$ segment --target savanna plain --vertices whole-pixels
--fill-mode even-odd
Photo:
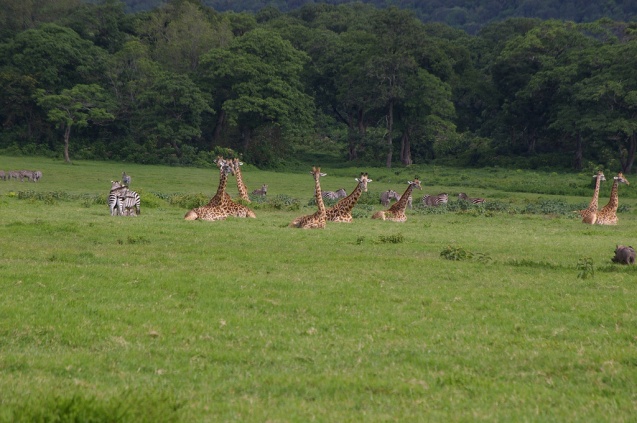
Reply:
[[[249,203],[258,218],[217,221],[183,221],[185,212],[214,195],[220,177],[216,168],[185,168],[85,161],[69,165],[53,159],[1,156],[0,170],[42,170],[40,182],[0,181],[0,421],[244,422],[525,421],[634,421],[637,411],[637,267],[611,263],[616,244],[637,245],[637,183],[619,186],[620,208],[618,226],[586,226],[573,211],[587,206],[593,194],[592,171],[569,173],[494,168],[466,169],[427,165],[387,169],[322,165],[322,189],[352,191],[361,171],[374,180],[355,208],[353,224],[328,223],[324,230],[300,230],[286,226],[297,216],[314,212],[311,163],[275,172],[244,165],[243,176],[250,191],[268,183],[268,194]],[[381,192],[391,188],[401,193],[416,175],[423,182],[405,223],[371,220]],[[119,179],[123,170],[132,176],[131,188],[143,198],[140,217],[110,216],[106,202],[111,180]],[[434,209],[419,206],[423,194],[449,193],[449,205]],[[614,170],[608,170],[600,194],[600,208],[608,201]],[[457,201],[459,191],[488,200],[482,206]],[[229,177],[228,193],[237,198],[235,177]]]

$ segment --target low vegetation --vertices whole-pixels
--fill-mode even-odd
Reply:
[[[618,226],[585,226],[572,210],[587,205],[592,193],[590,173],[554,175],[549,173],[492,169],[470,170],[421,166],[397,169],[322,168],[328,175],[320,180],[325,189],[353,189],[361,170],[371,174],[370,193],[355,210],[353,224],[329,223],[324,230],[299,230],[286,227],[295,216],[312,211],[313,181],[308,172],[265,172],[246,165],[242,172],[249,189],[268,183],[268,195],[250,203],[258,219],[230,219],[220,222],[183,221],[186,210],[213,195],[219,178],[216,170],[76,161],[72,166],[47,159],[0,157],[0,168],[39,168],[44,174],[39,183],[0,181],[0,228],[2,232],[0,350],[0,422],[63,421],[183,422],[196,421],[630,421],[637,411],[634,395],[637,266],[612,263],[616,245],[637,245],[637,197],[631,185],[620,187],[620,209]],[[389,188],[402,192],[416,173],[424,184],[422,194],[449,192],[449,205],[435,211],[419,206],[417,196],[404,224],[369,219],[382,206],[373,199]],[[124,169],[133,179],[131,188],[142,194],[142,214],[136,217],[111,217],[105,194]],[[484,206],[460,205],[456,200],[459,191],[488,199]],[[601,206],[608,200],[609,183],[600,194]],[[230,194],[236,198],[235,178],[230,178]],[[528,190],[514,191],[529,180]]]

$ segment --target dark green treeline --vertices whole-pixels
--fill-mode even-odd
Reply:
[[[82,158],[187,165],[208,165],[215,156],[233,150],[249,162],[263,167],[279,167],[302,154],[329,153],[345,161],[388,166],[432,161],[463,166],[557,167],[579,169],[601,165],[631,172],[637,144],[637,23],[603,19],[591,23],[519,18],[490,23],[474,34],[440,23],[424,23],[415,12],[360,3],[333,5],[317,2],[284,13],[270,6],[255,13],[219,12],[195,0],[175,0],[150,11],[125,13],[125,4],[112,0],[92,5],[78,0],[32,1],[5,0],[0,12],[0,153],[54,155],[70,160]]]

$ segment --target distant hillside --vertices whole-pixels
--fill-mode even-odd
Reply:
[[[512,17],[522,17],[566,20],[578,22],[590,22],[606,17],[619,21],[637,21],[637,2],[630,0],[603,1],[598,2],[587,0],[537,0],[533,1],[523,0],[395,0],[368,0],[362,2],[380,7],[395,6],[405,9],[411,9],[424,22],[441,22],[453,27],[465,30],[470,33],[475,33],[486,23],[503,20]],[[343,0],[327,0],[322,2],[310,0],[203,0],[204,4],[218,11],[257,12],[265,7],[273,7],[285,13],[308,4],[324,3],[336,5],[351,2]],[[151,10],[166,2],[162,0],[123,0],[129,12]]]

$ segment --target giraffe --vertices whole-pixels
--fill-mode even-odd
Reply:
[[[231,165],[220,156],[215,161],[215,163],[219,168],[220,173],[219,184],[216,194],[211,199],[207,205],[193,209],[186,213],[184,217],[185,220],[196,220],[196,219],[213,221],[216,220],[223,220],[228,216],[221,207],[225,203],[231,201],[225,190],[227,184],[228,176],[233,170]]]
[[[597,219],[598,198],[601,182],[606,180],[604,174],[600,169],[597,174],[592,177],[596,179],[596,185],[593,197],[587,209],[576,211],[582,218],[582,222],[588,224],[595,224]]]
[[[614,178],[614,180],[608,204],[597,212],[597,218],[595,223],[601,225],[616,225],[618,221],[617,213],[618,205],[618,186],[620,182],[629,185],[628,180],[624,176],[622,172],[619,172]]]
[[[326,210],[326,217],[327,221],[350,223],[352,222],[352,218],[351,211],[356,204],[363,191],[367,193],[367,183],[373,181],[368,178],[368,173],[361,173],[360,178],[354,178],[358,183],[357,185],[350,195],[340,200],[338,203]]]
[[[216,193],[210,200],[206,206],[216,206],[220,204],[224,201],[231,201],[230,197],[225,190],[227,185],[228,174],[233,172],[233,168],[228,161],[224,160],[222,156],[218,156],[214,163],[219,167],[220,173],[220,180],[218,188]]]
[[[289,226],[299,228],[306,229],[325,228],[326,224],[326,212],[321,192],[320,182],[319,180],[321,176],[326,176],[326,174],[320,172],[320,167],[313,167],[310,173],[313,175],[315,182],[315,197],[318,208],[318,211],[313,214],[299,217],[292,221]]]
[[[404,193],[397,202],[392,205],[389,209],[376,212],[372,217],[372,219],[376,219],[389,220],[397,222],[404,222],[408,219],[405,214],[405,210],[409,199],[414,188],[422,189],[420,181],[416,178],[412,181],[408,181],[409,186],[407,188]]]
[[[244,163],[241,163],[237,157],[230,161],[232,162],[233,166],[234,174],[237,180],[237,185],[239,193],[241,199],[249,203],[250,203],[250,199],[249,199],[247,187],[244,183],[240,167]]]

